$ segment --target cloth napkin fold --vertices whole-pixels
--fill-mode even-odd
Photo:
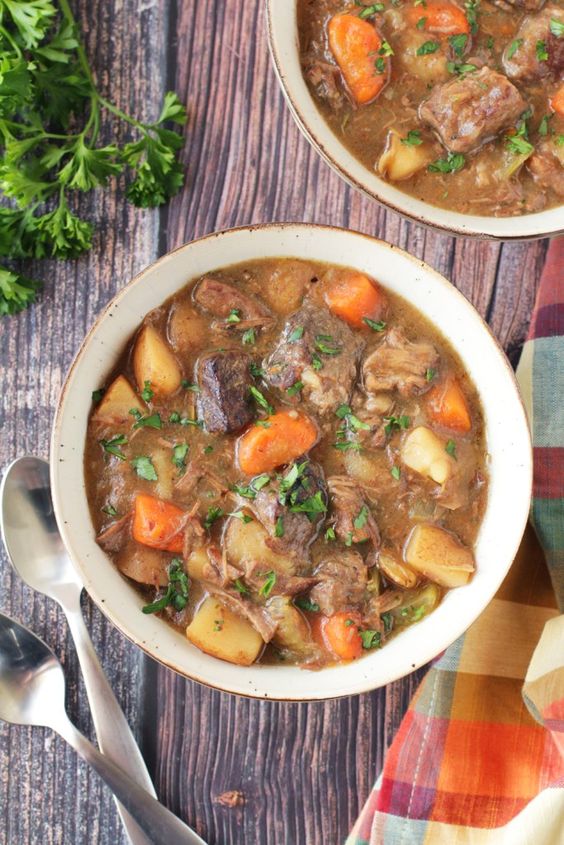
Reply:
[[[469,630],[436,661],[420,685],[386,757],[384,769],[346,843],[351,845],[564,845],[564,601],[564,237],[550,244],[528,337],[517,372],[530,421],[534,448],[534,484],[531,522],[515,562],[495,598]]]

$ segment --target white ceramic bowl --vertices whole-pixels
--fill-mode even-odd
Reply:
[[[403,676],[437,655],[466,630],[493,597],[514,558],[528,516],[532,471],[531,446],[527,422],[511,368],[499,346],[476,311],[449,282],[425,264],[397,248],[363,234],[308,224],[274,224],[218,232],[183,246],[147,268],[114,298],[89,332],[69,372],[56,413],[51,446],[51,477],[56,515],[65,542],[92,598],[112,623],[149,654],[183,675],[223,690],[263,698],[294,700],[322,699],[353,694],[379,687]],[[315,673],[297,668],[254,665],[248,668],[231,665],[204,654],[160,618],[141,614],[142,599],[96,544],[85,493],[83,455],[92,391],[100,386],[143,317],[194,278],[219,267],[263,257],[295,257],[352,266],[377,278],[383,285],[403,296],[429,317],[457,349],[480,394],[485,415],[490,481],[488,503],[476,546],[477,572],[469,585],[449,592],[434,614],[391,640],[385,647],[355,662]]]
[[[337,137],[323,118],[304,80],[300,63],[297,24],[297,0],[266,0],[269,46],[278,78],[291,111],[301,131],[334,170],[349,183],[391,209],[419,223],[432,226],[456,235],[503,239],[507,240],[537,238],[555,235],[564,231],[564,207],[562,206],[540,212],[509,218],[463,214],[433,206],[407,194],[380,178],[359,161]]]

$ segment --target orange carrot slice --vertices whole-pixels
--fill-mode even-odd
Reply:
[[[280,411],[270,416],[265,420],[266,426],[252,426],[240,437],[238,445],[238,461],[240,469],[249,475],[270,471],[293,460],[311,449],[318,438],[317,428],[310,418],[295,411]]]
[[[383,42],[374,25],[352,14],[345,13],[334,16],[329,22],[328,27],[329,45],[352,96],[359,105],[367,104],[377,97],[389,79],[390,69],[390,60],[388,55],[379,55]]]
[[[562,117],[564,117],[564,84],[559,87],[555,93],[551,96],[549,101],[551,109],[557,114]]]
[[[472,424],[468,405],[463,392],[456,378],[450,378],[435,387],[427,394],[427,412],[431,420],[445,427],[464,432],[470,431]]]
[[[184,541],[182,531],[185,514],[183,510],[170,503],[145,494],[138,494],[135,499],[132,532],[133,538],[138,542],[150,547],[174,553],[182,553]]]
[[[342,611],[322,620],[321,625],[322,635],[326,647],[343,660],[351,660],[361,657],[363,648],[362,641],[359,631],[360,615],[356,612]]]
[[[424,31],[443,35],[470,34],[470,26],[464,11],[453,3],[445,2],[433,2],[429,0],[426,4],[410,8],[407,12],[407,20],[413,26],[418,25]],[[418,24],[421,19],[425,20],[423,24]]]
[[[324,296],[326,302],[332,312],[355,328],[367,328],[365,317],[378,322],[386,309],[386,299],[380,287],[367,276],[362,273],[354,271],[343,271],[336,279],[329,284]]]

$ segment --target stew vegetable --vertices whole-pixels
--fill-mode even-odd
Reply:
[[[400,189],[425,202],[463,213],[500,216],[520,215],[559,205],[564,201],[564,9],[561,0],[471,0],[385,0],[376,4],[363,0],[298,0],[300,47],[304,75],[319,108],[332,130],[361,162]]]
[[[275,259],[229,267],[193,281],[161,307],[149,313],[102,389],[94,392],[85,453],[87,492],[98,541],[120,571],[145,595],[143,613],[159,613],[201,650],[233,663],[280,662],[314,668],[354,659],[383,646],[390,635],[432,613],[446,590],[466,584],[474,572],[473,546],[484,509],[487,481],[482,412],[476,391],[451,346],[415,308],[358,270],[290,259]]]

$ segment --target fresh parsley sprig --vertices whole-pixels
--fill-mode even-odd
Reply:
[[[0,192],[14,204],[0,209],[0,256],[10,259],[36,258],[74,258],[91,249],[93,226],[72,211],[74,193],[106,186],[109,180],[128,170],[130,177],[126,198],[138,207],[155,207],[164,203],[179,190],[183,181],[183,168],[177,156],[184,140],[180,134],[169,128],[170,124],[184,125],[187,113],[174,92],[167,92],[158,120],[145,124],[120,109],[100,92],[80,39],[78,27],[67,0],[0,0]],[[40,284],[6,267],[0,267],[0,315],[18,313],[34,301]],[[109,113],[129,126],[136,137],[120,147],[115,143],[103,144],[99,138],[103,114]]]

